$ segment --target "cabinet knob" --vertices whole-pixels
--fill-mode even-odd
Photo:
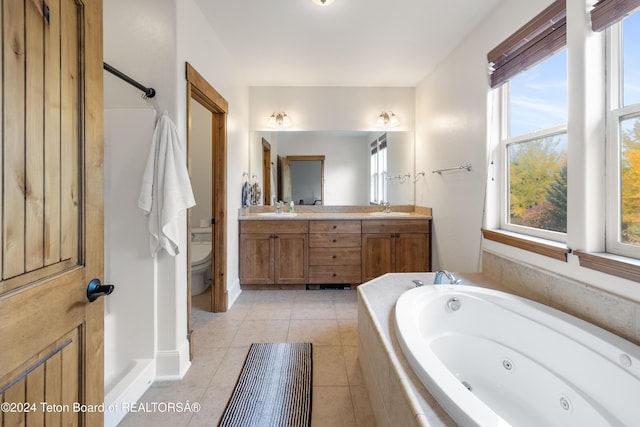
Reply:
[[[337,257],[338,256],[334,254],[333,256],[332,254],[332,259],[336,259]]]
[[[337,225],[333,225],[332,229],[333,227],[333,229],[337,229]]]
[[[335,239],[333,239],[332,242],[335,243],[338,241]]]
[[[335,277],[337,276],[337,273],[333,273],[332,276]]]

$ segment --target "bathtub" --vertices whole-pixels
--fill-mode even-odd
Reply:
[[[640,425],[640,347],[589,323],[544,305],[499,291],[467,285],[429,285],[407,291],[398,298],[395,309],[396,330],[401,349],[416,375],[459,426],[581,426],[625,426]]]

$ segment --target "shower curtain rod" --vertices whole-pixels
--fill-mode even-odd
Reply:
[[[133,86],[134,86],[144,92],[143,96],[145,99],[152,98],[156,95],[155,89],[146,87],[134,80],[130,77],[118,70],[106,63],[103,63],[103,68],[107,71],[128,83]]]

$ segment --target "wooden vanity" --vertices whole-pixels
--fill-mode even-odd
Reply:
[[[380,210],[376,207],[362,207],[369,210],[357,212],[335,212],[336,208],[324,213],[321,207],[299,207],[300,212],[294,217],[277,217],[260,215],[261,212],[241,212],[239,217],[240,241],[240,282],[242,289],[304,289],[308,286],[337,285],[354,286],[389,272],[422,272],[431,270],[431,210],[427,208],[398,215],[381,216],[373,213]]]

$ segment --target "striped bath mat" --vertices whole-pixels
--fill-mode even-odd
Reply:
[[[255,343],[251,346],[236,386],[219,424],[220,427],[258,426],[307,427],[311,425],[312,354],[312,343]]]

